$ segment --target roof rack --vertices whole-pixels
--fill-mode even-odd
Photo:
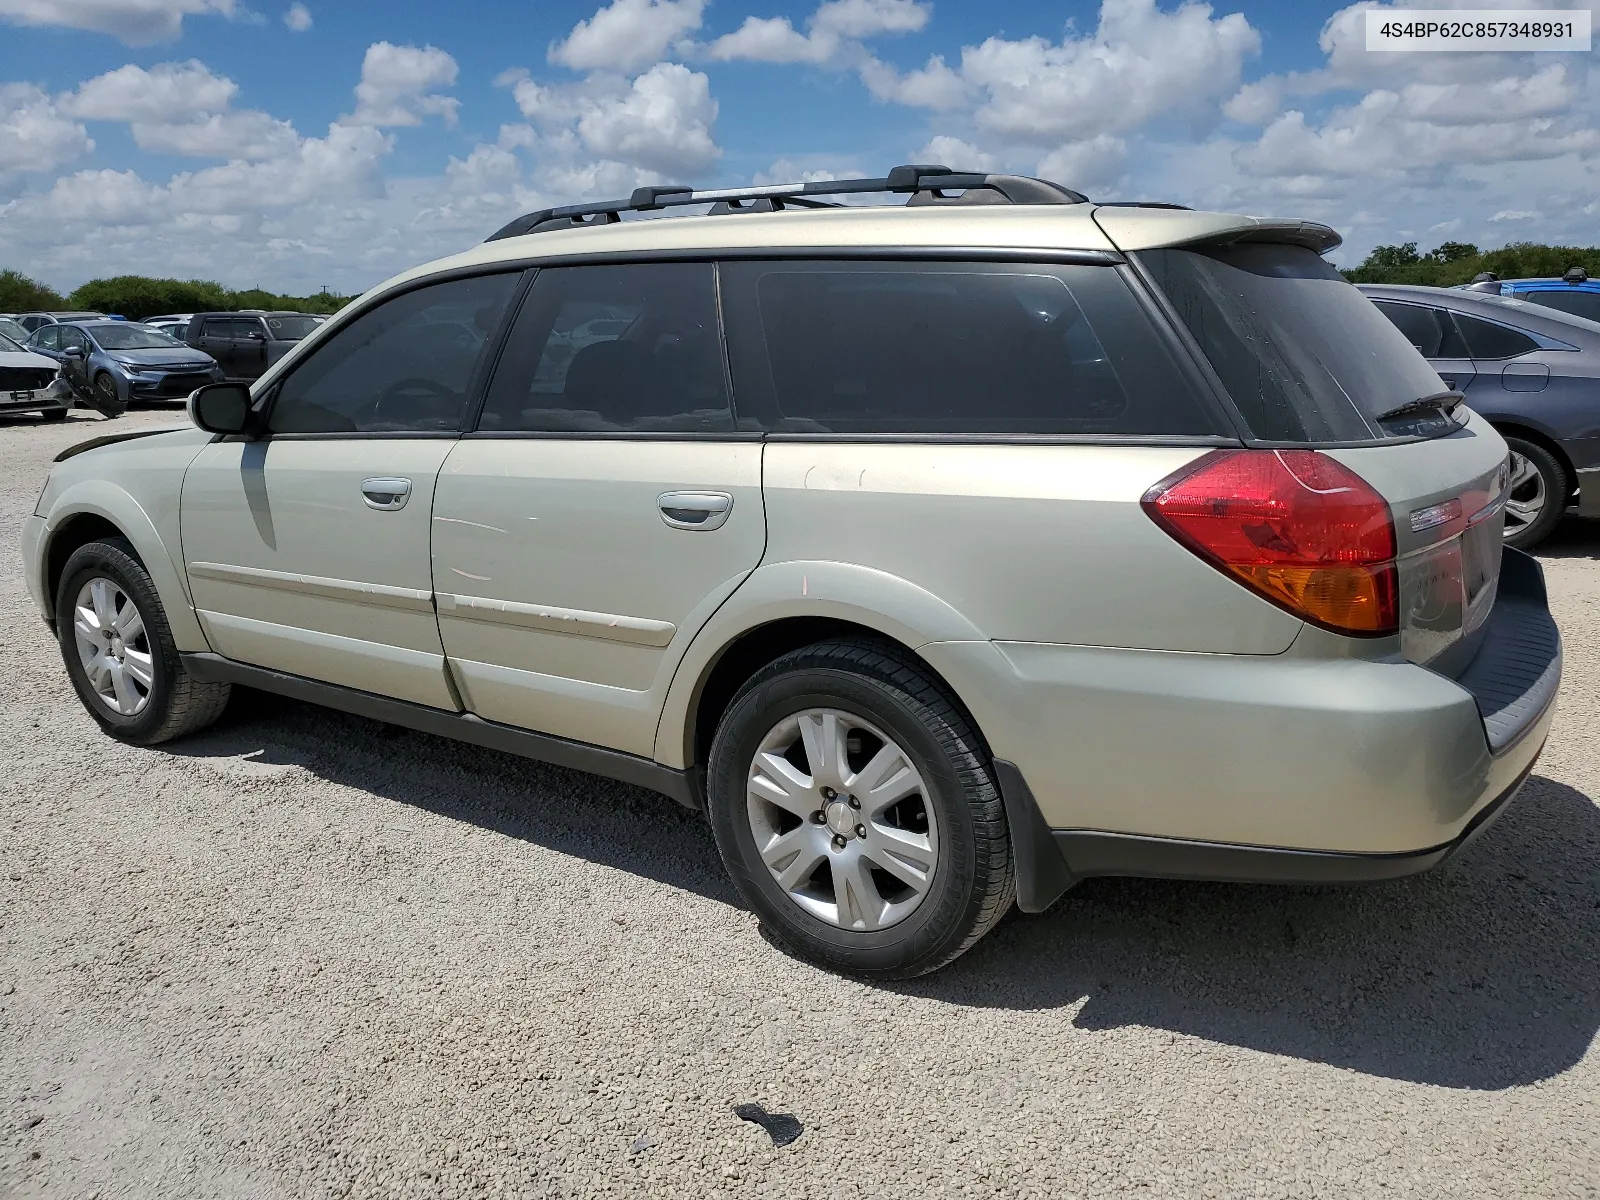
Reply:
[[[544,209],[518,217],[485,240],[492,241],[531,233],[618,223],[623,212],[642,212],[689,205],[712,204],[711,214],[838,206],[817,197],[885,192],[909,195],[907,205],[968,204],[1072,204],[1088,202],[1086,196],[1052,182],[1021,176],[956,171],[943,165],[912,164],[893,167],[886,177],[819,181],[726,189],[698,190],[682,185],[658,185],[637,188],[628,199]]]

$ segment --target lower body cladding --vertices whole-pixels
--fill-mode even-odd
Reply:
[[[1562,653],[1536,561],[1507,549],[1496,607],[1477,657],[1457,680],[1404,661],[1299,660],[1286,656],[1207,655],[1012,643],[933,643],[919,652],[958,688],[989,740],[1015,843],[1019,908],[1041,912],[1081,877],[1116,875],[1258,882],[1331,883],[1393,878],[1433,867],[1486,828],[1530,773],[1552,721]]]
[[[1600,519],[1600,466],[1579,469],[1576,471],[1578,495],[1578,513],[1581,517]]]

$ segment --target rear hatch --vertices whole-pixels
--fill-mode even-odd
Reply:
[[[1242,435],[1251,446],[1320,450],[1361,476],[1391,507],[1398,560],[1400,645],[1403,656],[1456,678],[1473,658],[1495,603],[1501,561],[1507,451],[1498,433],[1464,407],[1402,334],[1310,245],[1261,240],[1269,231],[1253,227],[1244,240],[1139,250],[1130,256],[1185,335],[1203,372],[1230,404]]]

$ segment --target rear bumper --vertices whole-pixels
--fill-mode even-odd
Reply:
[[[1198,655],[1013,644],[992,647],[993,660],[978,643],[935,643],[920,650],[966,700],[990,742],[1018,851],[1019,907],[1037,912],[1081,876],[1117,874],[1255,881],[1327,882],[1390,878],[1434,866],[1482,830],[1531,772],[1554,714],[1561,652],[1535,561],[1508,549],[1497,606],[1477,658],[1458,681],[1404,661],[1295,660],[1286,656]],[[987,677],[998,666],[1010,676],[997,684]]]

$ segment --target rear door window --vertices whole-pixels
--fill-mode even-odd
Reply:
[[[1377,440],[1402,434],[1385,432],[1376,417],[1441,390],[1441,379],[1421,354],[1372,302],[1310,248],[1275,243],[1240,243],[1221,247],[1158,249],[1137,254],[1226,388],[1249,431],[1258,439],[1294,443]]]
[[[710,263],[652,263],[541,269],[512,328],[477,428],[495,432],[626,433],[719,432],[734,429],[716,299],[715,269]]]
[[[1378,300],[1375,305],[1423,356],[1431,359],[1468,357],[1467,353],[1449,312],[1436,308],[1415,304]]]
[[[1513,358],[1539,348],[1537,342],[1526,334],[1508,327],[1464,313],[1455,313],[1456,321],[1471,357],[1475,359],[1494,360]]]
[[[724,262],[721,269],[741,416],[753,411],[774,432],[852,435],[1213,435],[1219,424],[1191,389],[1127,284],[1113,268],[1094,266],[846,261]]]

